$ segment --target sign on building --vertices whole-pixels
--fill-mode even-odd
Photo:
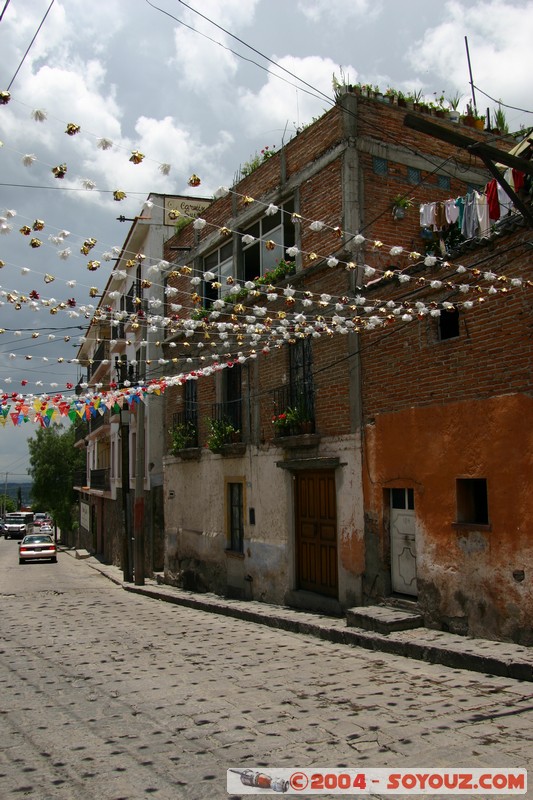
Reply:
[[[164,225],[174,225],[177,219],[184,217],[193,219],[199,216],[211,203],[213,199],[201,198],[194,198],[182,196],[175,196],[171,197],[167,196],[164,202]]]

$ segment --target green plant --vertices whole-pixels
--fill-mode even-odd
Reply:
[[[231,443],[239,432],[232,423],[224,419],[208,419],[208,424],[210,432],[207,439],[206,447],[214,453],[220,453],[224,444]]]
[[[503,134],[509,134],[509,127],[507,122],[505,113],[499,103],[498,108],[494,113],[495,127]]]
[[[442,93],[440,96],[437,96],[437,92],[433,93],[435,97],[434,106],[437,110],[446,110],[445,102],[444,89]]]
[[[408,209],[413,207],[414,202],[414,198],[409,198],[403,195],[397,195],[393,200],[393,208],[399,208]]]
[[[298,425],[304,422],[310,421],[310,417],[304,405],[300,404],[301,405],[293,406],[288,408],[286,413],[286,417],[289,425]]]
[[[275,155],[276,155],[275,147],[273,145],[271,149],[271,147],[267,145],[261,151],[262,162],[267,160]]]
[[[184,216],[180,216],[174,224],[174,229],[176,235],[184,228],[194,220],[190,217]]]
[[[266,285],[274,284],[283,279],[288,275],[294,274],[296,268],[294,262],[288,262],[281,258],[276,267],[266,273],[262,276],[255,278],[255,284]]]
[[[243,178],[248,176],[259,167],[262,162],[261,156],[256,153],[250,159],[243,164],[240,170],[241,174]]]
[[[332,79],[332,87],[335,99],[335,100],[339,100],[343,94],[346,88],[349,84],[349,76],[345,74],[343,69],[340,65],[339,69],[340,75],[340,80],[333,72]]]
[[[305,423],[311,422],[311,417],[304,403],[300,403],[296,405],[287,407],[283,412],[273,415],[272,422],[277,436],[282,436],[301,432],[300,427]]]
[[[457,111],[460,103],[463,97],[464,96],[458,93],[456,93],[450,97],[446,99],[449,105],[452,110]]]
[[[180,450],[195,446],[196,442],[197,432],[196,426],[190,421],[176,424],[169,432],[171,437],[171,455],[177,455]]]

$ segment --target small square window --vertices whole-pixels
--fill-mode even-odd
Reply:
[[[451,184],[450,177],[445,175],[438,175],[437,178],[437,184],[440,189],[449,190],[450,190],[451,186]]]
[[[457,478],[456,483],[457,513],[457,523],[464,523],[484,525],[489,524],[488,509],[487,480],[483,478]]]
[[[379,175],[384,176],[388,174],[388,161],[384,158],[373,156],[373,170],[375,174]]]
[[[438,320],[438,328],[439,338],[441,341],[459,337],[460,333],[459,320],[459,314],[458,310],[455,306],[451,309],[443,309]]]
[[[408,167],[407,170],[407,179],[410,184],[417,185],[421,183],[421,172],[418,168]]]
[[[411,488],[407,489],[401,488],[395,488],[391,490],[390,498],[391,500],[391,507],[394,509],[405,509],[414,510],[414,490]]]

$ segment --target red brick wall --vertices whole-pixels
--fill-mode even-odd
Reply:
[[[389,330],[362,336],[365,390],[365,407],[369,416],[387,406],[407,402],[405,381],[395,373],[409,375],[410,387],[421,393],[421,402],[441,402],[448,392],[464,391],[464,380],[455,377],[452,388],[446,385],[446,376],[469,371],[463,368],[465,345],[454,342],[427,344],[432,335],[431,323],[410,323],[404,332],[388,336]],[[387,176],[374,175],[371,154],[359,152],[365,236],[386,242],[382,251],[373,251],[370,246],[357,260],[385,270],[395,261],[388,253],[391,245],[398,244],[409,250],[423,250],[420,234],[418,207],[420,201],[438,200],[464,193],[467,184],[452,178],[451,190],[439,189],[430,163],[422,186],[414,187],[407,181],[407,166],[389,160]],[[322,220],[330,227],[343,226],[343,156],[339,156],[299,185],[300,214],[306,219],[299,223],[304,274],[287,280],[298,289],[340,296],[349,294],[350,276],[342,262],[337,268],[317,267],[321,260],[308,257],[311,252],[323,258],[341,249],[342,241],[334,230],[314,232],[309,229],[309,220]],[[340,434],[349,431],[348,396],[348,339],[337,334],[313,340],[313,363],[316,376],[316,403],[317,429],[324,434]],[[468,167],[476,162],[472,155],[404,127],[404,111],[372,100],[359,100],[356,141],[369,143],[374,141],[428,153],[435,165],[451,155]],[[209,224],[199,233],[189,226],[167,243],[165,258],[172,260],[175,246],[187,247],[210,236],[220,227],[232,224],[234,208],[243,209],[242,195],[262,199],[281,185],[282,153],[277,153],[236,186],[239,198],[226,197],[213,203],[203,214]],[[287,178],[294,178],[298,172],[332,151],[345,137],[341,107],[337,106],[288,143],[283,154]],[[260,402],[260,440],[269,439],[272,433],[271,417],[273,412],[271,390],[280,387],[288,378],[288,352],[285,346],[258,358],[259,381],[253,392]],[[415,206],[400,223],[392,219],[392,199],[400,193],[415,198]],[[198,381],[199,399],[207,417],[215,399],[214,378],[203,378]],[[189,276],[179,276],[171,281],[182,292],[175,301],[185,306],[180,316],[189,314],[191,288]],[[168,418],[179,406],[180,390],[171,389],[167,393]],[[418,376],[420,352],[425,354],[427,374]],[[187,355],[178,339],[178,347],[166,353],[166,357]],[[274,319],[285,303],[281,300],[276,305],[269,304],[269,313]],[[303,311],[311,320],[320,312],[315,307]],[[485,135],[461,128],[462,133],[479,138]],[[399,290],[389,285],[383,288],[387,296]],[[198,355],[192,345],[189,354]]]
[[[478,285],[486,288],[483,293],[470,292],[466,295],[449,291],[445,292],[399,288],[396,282],[388,282],[364,293],[369,300],[378,297],[414,300],[428,302],[475,300],[474,309],[460,312],[460,337],[439,341],[436,320],[430,318],[406,323],[395,321],[391,326],[362,335],[363,404],[366,419],[380,413],[416,406],[487,397],[516,392],[531,392],[532,345],[531,341],[532,323],[530,311],[531,288],[516,289],[479,302],[479,298],[485,297],[490,283],[479,281]],[[505,252],[515,244],[529,240],[528,232],[523,230],[498,242],[491,251],[493,258],[481,268],[491,270],[508,278],[527,277],[530,260],[529,248],[521,246]],[[487,247],[456,260],[458,265],[473,266],[488,255]],[[453,277],[457,283],[477,283],[466,274]],[[498,287],[507,285],[496,282]],[[439,277],[436,271],[432,277]]]

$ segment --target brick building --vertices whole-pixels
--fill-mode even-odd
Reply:
[[[168,456],[164,457],[165,579],[191,588],[341,613],[346,608],[399,596],[417,603],[428,625],[481,635],[518,639],[531,604],[516,550],[506,549],[518,566],[507,567],[506,582],[521,609],[517,625],[509,624],[510,606],[496,602],[487,585],[500,578],[489,556],[496,538],[480,526],[502,526],[504,511],[493,506],[505,487],[522,484],[531,450],[502,446],[510,469],[500,491],[493,495],[495,461],[482,453],[503,421],[518,436],[530,394],[523,287],[506,295],[481,283],[471,310],[451,266],[446,268],[438,240],[435,259],[407,255],[424,251],[417,205],[465,195],[473,186],[482,189],[490,176],[470,152],[405,127],[402,109],[346,93],[341,102],[229,190],[222,191],[200,218],[167,243],[165,257],[174,264],[167,278],[167,313],[174,321],[165,334],[165,358],[178,377],[165,393]],[[483,258],[497,274],[499,258],[510,282],[527,266],[525,256],[506,267],[504,237],[524,237],[524,229],[502,235],[494,250],[464,255],[466,271]],[[463,519],[489,490],[490,521]],[[476,582],[470,578],[465,552],[478,565],[477,551],[485,553],[485,571]],[[521,491],[507,535],[513,537],[528,500]],[[401,197],[414,200],[404,215],[395,213]],[[503,363],[518,376],[514,383],[501,377]],[[474,143],[487,135],[464,129]],[[425,312],[413,313],[413,303],[423,303]],[[437,514],[431,493],[443,504]],[[517,353],[507,342],[522,341]],[[464,441],[470,444],[461,463]]]

